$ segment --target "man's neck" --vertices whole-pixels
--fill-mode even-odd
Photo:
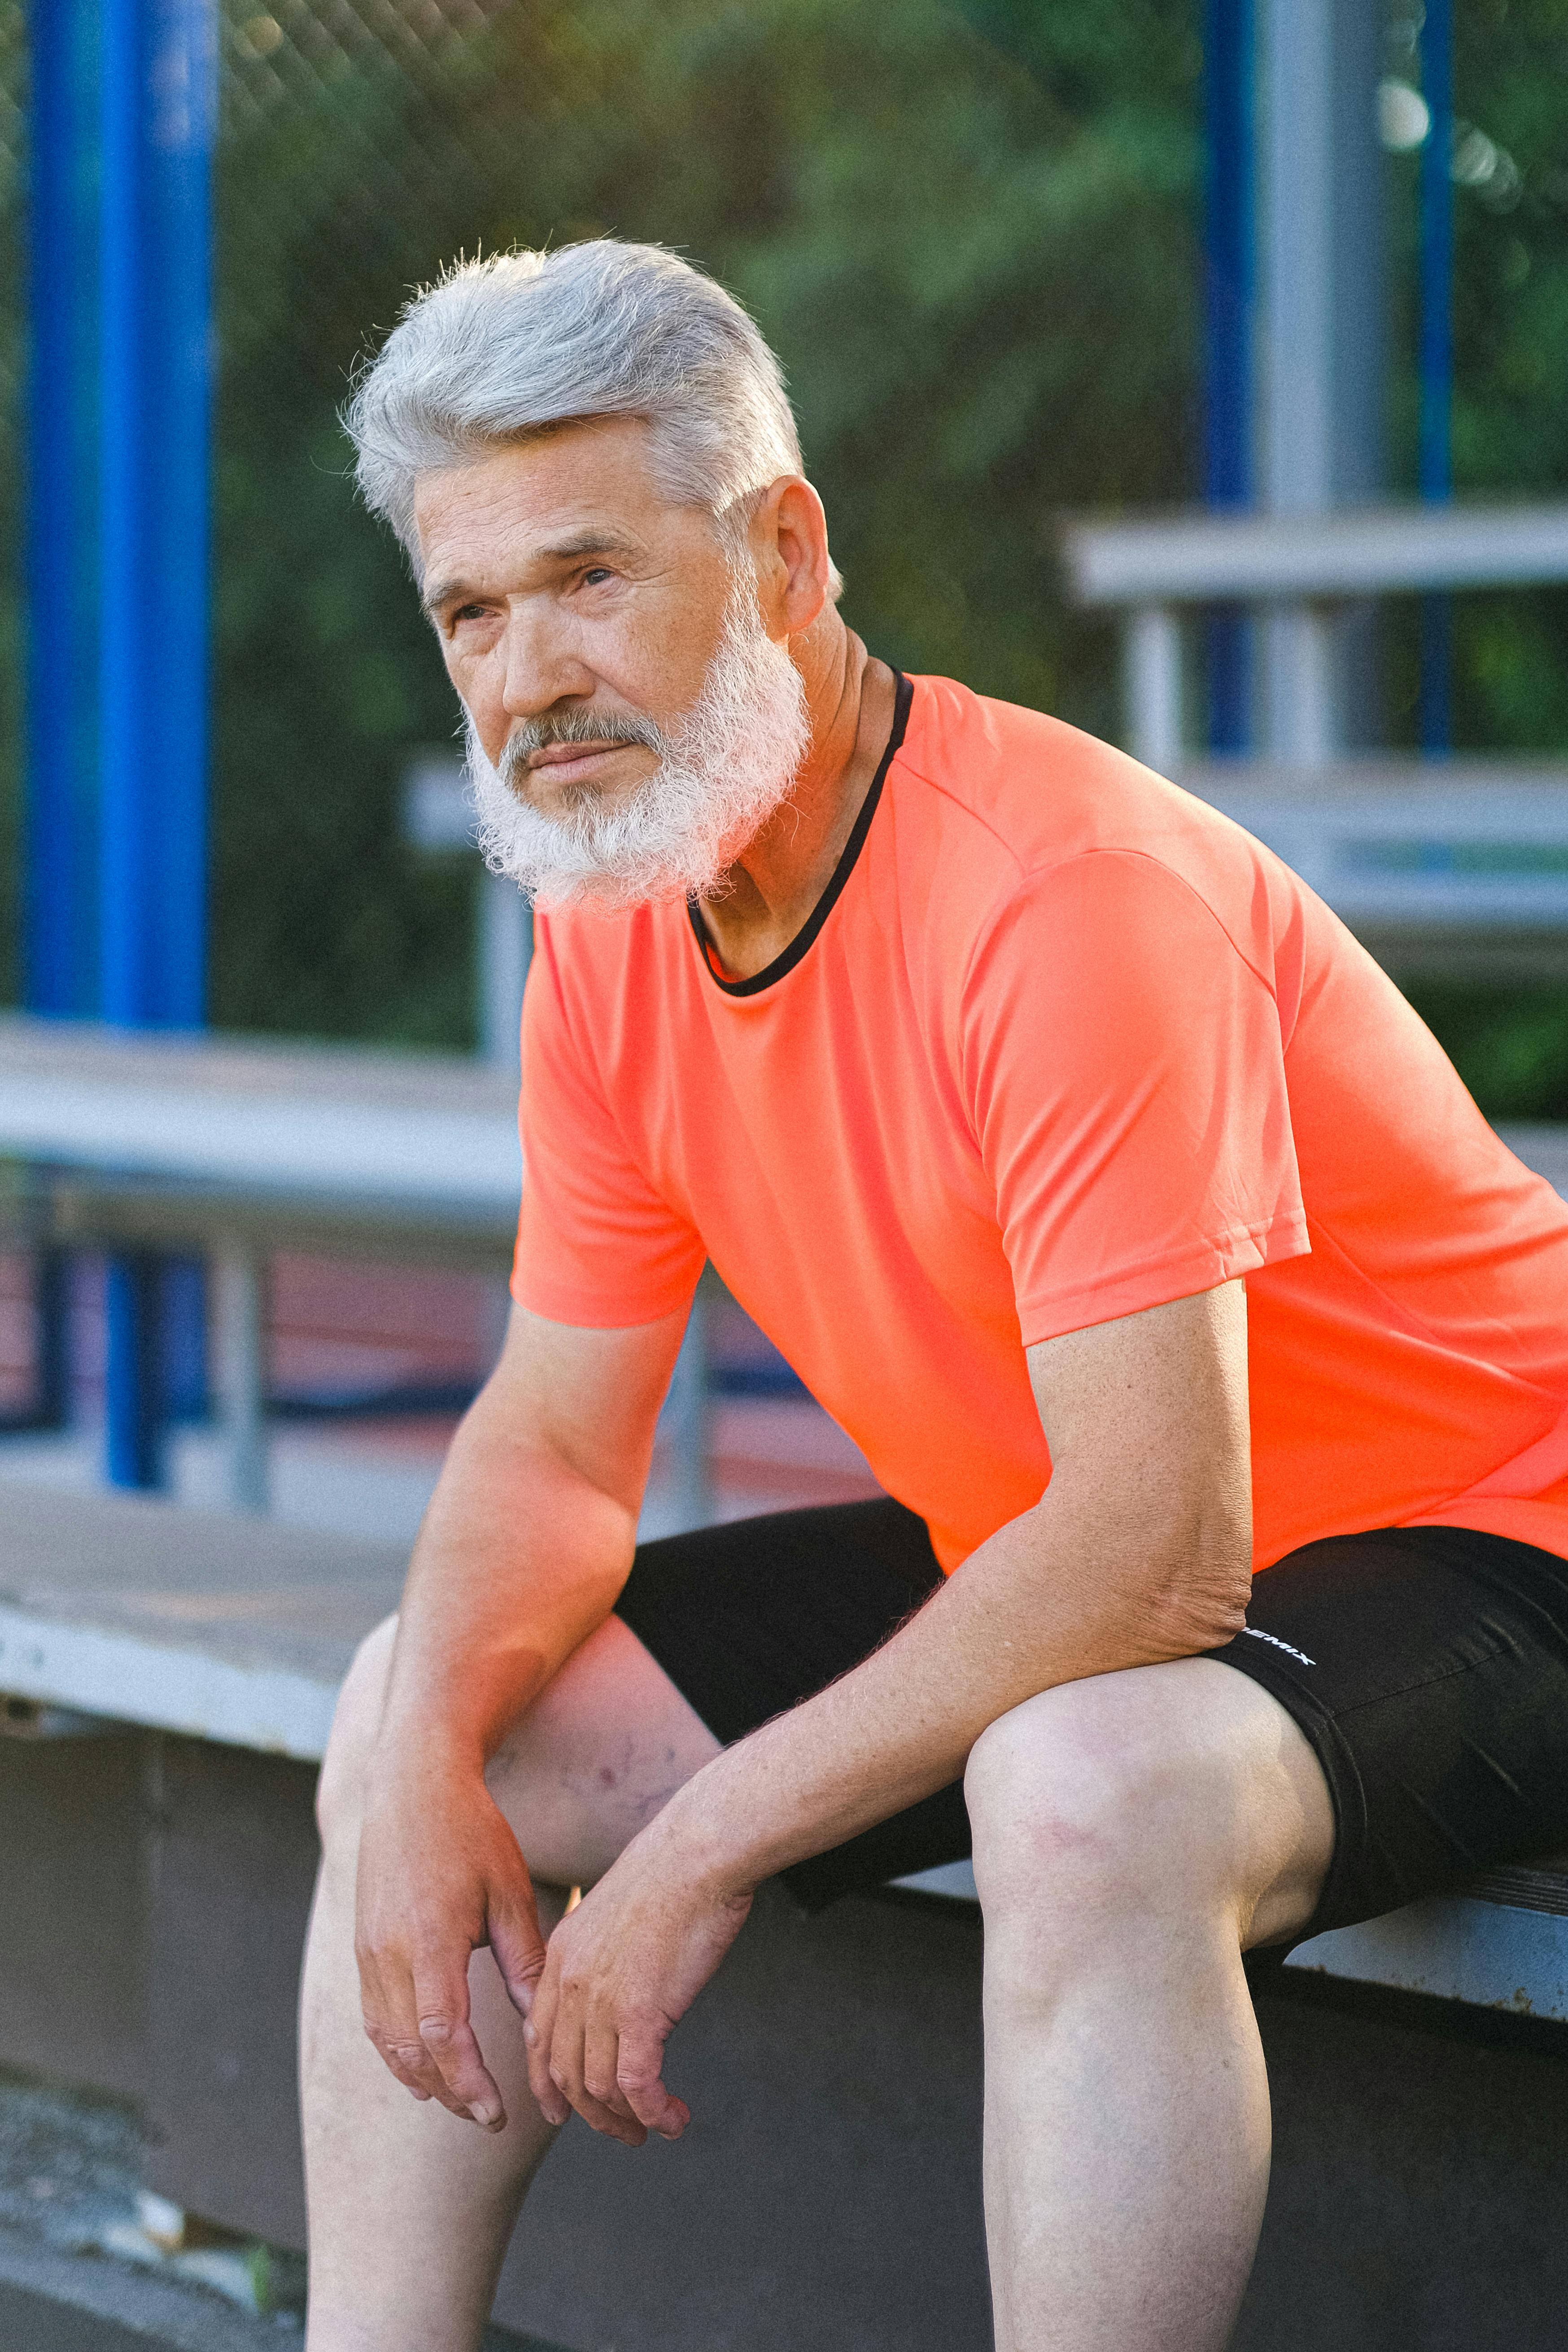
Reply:
[[[699,912],[725,978],[750,979],[773,962],[804,927],[835,871],[885,751],[894,719],[896,691],[892,670],[868,657],[862,643],[833,612],[791,649],[805,681],[811,728],[810,747],[787,799],[730,868],[722,891],[700,902]]]

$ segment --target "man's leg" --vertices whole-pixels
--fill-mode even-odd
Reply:
[[[1252,1679],[1216,1660],[1194,1659],[1079,1681],[1040,1695],[996,1721],[975,1746],[966,1779],[985,1933],[985,2197],[998,2352],[1217,2352],[1227,2342],[1253,2257],[1268,2183],[1270,2113],[1261,2048],[1240,1958],[1244,1946],[1281,1939],[1309,1918],[1333,1851],[1332,1801],[1310,1746],[1286,1710]]]
[[[301,1990],[301,2077],[311,2255],[309,2352],[471,2352],[479,2344],[510,2231],[526,2187],[553,2137],[530,2096],[521,2028],[488,1950],[475,1954],[469,1975],[476,2032],[507,2104],[508,2128],[494,2137],[410,2095],[387,2072],[363,2032],[354,1953],[354,1885],[360,1820],[393,1638],[389,1623],[366,1642],[345,1685],[321,1780],[322,1857]],[[568,1661],[499,1752],[487,1777],[542,1889],[542,1923],[548,1933],[572,1885],[592,1883],[677,1789],[717,1752],[719,1745],[635,1636],[614,1617]]]

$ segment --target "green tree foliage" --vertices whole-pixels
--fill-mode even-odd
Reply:
[[[423,862],[399,841],[399,784],[411,751],[451,739],[456,709],[395,545],[355,505],[337,414],[353,364],[417,286],[459,252],[614,232],[673,244],[715,271],[752,307],[784,358],[848,584],[847,614],[879,653],[1112,731],[1118,671],[1110,632],[1067,613],[1053,583],[1049,526],[1060,509],[1167,503],[1193,494],[1196,412],[1200,74],[1194,0],[227,0],[220,212],[213,1018],[224,1024],[462,1044],[469,1039],[471,877],[456,863]],[[1568,467],[1568,0],[1459,0],[1458,105],[1509,165],[1459,190],[1458,471],[1461,488],[1552,489]],[[1467,599],[1459,614],[1458,734],[1484,747],[1568,748],[1561,599]],[[1568,1109],[1568,1013],[1550,990],[1521,1002],[1428,992],[1428,1009],[1500,1108]],[[1414,158],[1388,175],[1397,322],[1391,486],[1414,478]],[[1414,698],[1413,635],[1391,629],[1391,718],[1407,733]],[[1414,0],[1391,0],[1391,70],[1410,73]]]
[[[1568,0],[1456,0],[1457,181],[1455,476],[1459,494],[1563,496],[1568,477]],[[1456,602],[1455,737],[1465,748],[1568,751],[1568,591],[1466,596]],[[1568,1117],[1568,993],[1560,985],[1483,986],[1426,982],[1410,992],[1484,1107],[1496,1117]],[[1402,361],[1393,385],[1395,479],[1414,478],[1415,423],[1415,159],[1393,163],[1394,284],[1398,290]],[[1396,735],[1409,740],[1415,719],[1416,659],[1414,614],[1391,616],[1391,713]],[[1390,29],[1393,69],[1410,71],[1416,9],[1397,0]]]
[[[1193,357],[1195,53],[1184,10],[1131,5],[1099,30],[1026,55],[929,0],[752,0],[729,9],[679,0],[531,1],[434,51],[363,54],[304,79],[281,45],[249,68],[223,161],[216,1018],[224,1023],[458,1039],[468,1016],[461,878],[423,870],[397,841],[396,782],[410,744],[447,737],[455,710],[392,544],[353,507],[332,414],[356,352],[454,253],[612,232],[673,244],[714,270],[752,307],[783,356],[849,587],[848,614],[878,650],[908,667],[954,669],[983,688],[1112,724],[1105,635],[1070,625],[1049,592],[1047,525],[1059,505],[1157,499],[1186,486]]]
[[[1568,480],[1568,378],[1561,362],[1568,336],[1568,0],[1456,0],[1456,383],[1453,454],[1459,494],[1560,495]],[[1568,749],[1567,593],[1463,597],[1457,607],[1455,726],[1459,745],[1485,749]],[[1415,464],[1416,156],[1391,160],[1390,221],[1398,359],[1392,387],[1392,465],[1395,483],[1414,482]],[[1393,648],[1391,716],[1396,737],[1413,740],[1417,678],[1414,614],[1400,614]],[[1391,68],[1415,77],[1416,6],[1396,0],[1389,35]]]

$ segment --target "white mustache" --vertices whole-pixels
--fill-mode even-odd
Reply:
[[[559,745],[633,745],[650,750],[660,759],[670,757],[673,746],[662,729],[651,720],[617,715],[598,717],[587,710],[569,710],[552,718],[549,713],[522,723],[508,740],[497,765],[503,782],[516,793],[520,772],[537,751]]]

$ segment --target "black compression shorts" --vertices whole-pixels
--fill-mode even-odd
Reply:
[[[1210,1654],[1252,1676],[1285,1706],[1313,1745],[1332,1794],[1339,1834],[1320,1907],[1301,1937],[1376,1916],[1488,1868],[1568,1843],[1568,1560],[1502,1537],[1442,1528],[1374,1530],[1319,1541],[1289,1554],[1255,1581],[1247,1632]],[[850,1670],[942,1582],[924,1524],[901,1506],[881,1499],[733,1522],[642,1545],[616,1610],[715,1736],[729,1745]],[[807,1907],[969,1854],[971,1832],[959,1782],[784,1875]]]

